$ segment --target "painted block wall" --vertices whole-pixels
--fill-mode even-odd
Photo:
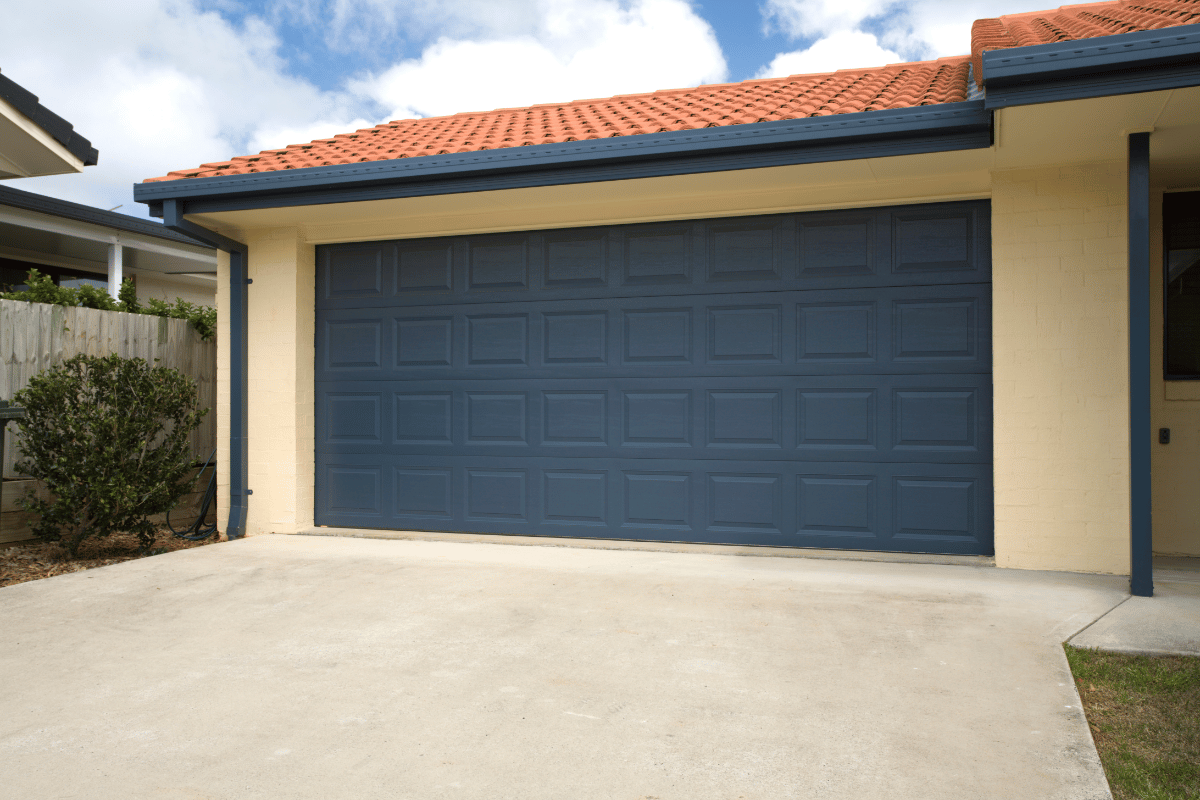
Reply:
[[[1130,487],[1129,476],[1128,329],[1126,167],[1123,162],[993,172],[992,222],[994,293],[993,319],[996,564],[1005,567],[1129,574]]]
[[[229,471],[230,393],[230,354],[229,350],[230,330],[228,309],[230,300],[229,283],[229,253],[218,250],[216,304],[218,309],[217,340],[217,364],[216,368],[217,382],[216,407],[217,435],[217,501],[218,528],[224,533],[228,518],[230,493]]]
[[[1163,278],[1162,189],[1151,192],[1151,347],[1152,483],[1153,505],[1152,515],[1154,549],[1157,554],[1200,556],[1200,381],[1166,381],[1162,379],[1163,351]],[[1170,428],[1170,444],[1162,445],[1157,442],[1157,430],[1163,427]]]
[[[291,533],[313,525],[314,491],[314,398],[315,252],[313,246],[303,243],[297,228],[254,230],[245,239],[249,249],[248,275],[253,282],[249,287],[249,448],[248,485],[254,493],[248,506],[247,535],[268,532]]]

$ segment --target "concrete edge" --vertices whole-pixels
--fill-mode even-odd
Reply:
[[[1081,650],[1091,650],[1108,653],[1154,657],[1172,656],[1183,657],[1193,657],[1200,658],[1200,650],[1193,651],[1177,650],[1162,650],[1139,648],[1129,648],[1117,646],[1095,647],[1079,645],[1074,644],[1068,640],[1066,644]]]
[[[1107,777],[1107,772],[1099,755],[1078,687],[1067,657],[1065,648],[1070,642],[1065,640],[1058,649],[1061,666],[1069,680],[1072,693],[1076,701],[1071,710],[1079,724],[1086,730],[1087,736],[1104,789],[1106,793],[1104,800],[1113,800],[1111,786]]]
[[[493,534],[400,531],[313,526],[296,531],[293,535],[464,543],[483,543],[522,546],[688,553],[761,557],[794,558],[950,565],[984,568],[995,568],[994,556],[971,556],[880,552],[741,545],[555,537],[541,537]]]

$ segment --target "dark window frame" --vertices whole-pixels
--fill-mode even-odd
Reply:
[[[1179,329],[1178,308],[1173,320],[1171,298],[1171,254],[1200,249],[1200,191],[1165,193],[1163,201],[1163,267],[1162,276],[1163,298],[1163,380],[1168,381],[1200,381],[1200,339],[1192,350],[1197,353],[1194,370],[1181,370],[1176,367],[1180,357],[1177,350],[1173,352],[1172,346],[1181,347],[1177,337],[1173,342],[1172,331]],[[1196,271],[1198,275],[1190,276],[1192,281],[1200,284],[1200,261],[1182,271],[1177,278],[1182,278],[1183,274]],[[1200,326],[1200,299],[1197,308],[1189,313],[1194,319],[1193,325]]]

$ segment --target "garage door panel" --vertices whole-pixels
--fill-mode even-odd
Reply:
[[[983,201],[325,246],[318,248],[316,351],[316,521],[321,525],[951,553],[989,553],[992,549],[992,425],[989,204]]]
[[[410,306],[483,302],[597,298],[616,295],[667,296],[726,293],[734,283],[748,291],[766,291],[990,282],[989,203],[977,202],[677,222],[329,246],[319,248],[317,308],[390,307],[398,301]]]
[[[936,552],[985,553],[991,549],[990,468],[977,465],[861,464],[799,462],[720,461],[697,468],[696,461],[664,459],[526,459],[518,466],[503,458],[413,457],[346,455],[327,465],[319,501],[323,524],[335,525],[561,536]]]
[[[530,382],[489,380],[346,382],[318,385],[318,447],[326,453],[379,453],[390,450],[413,455],[438,454],[452,448],[457,452],[518,458],[538,455],[581,458],[636,456],[658,458],[962,462],[991,462],[991,376],[961,375],[887,375],[753,378],[620,379],[600,378]]]
[[[317,380],[424,379],[433,374],[467,374],[485,379],[607,376],[747,376],[767,374],[986,373],[991,371],[989,284],[960,285],[765,293],[735,293],[698,298],[618,298],[377,310],[350,309],[322,312],[318,335]]]

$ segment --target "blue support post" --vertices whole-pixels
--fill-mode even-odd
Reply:
[[[250,281],[247,276],[248,249],[246,245],[184,219],[183,201],[167,200],[163,207],[164,226],[203,241],[229,253],[230,304],[228,308],[230,368],[229,492],[230,496],[226,534],[230,540],[245,537],[249,490],[248,485],[248,285]]]
[[[1130,405],[1131,567],[1130,589],[1133,596],[1153,596],[1151,461],[1151,426],[1150,403],[1151,374],[1150,357],[1150,307],[1149,132],[1129,134],[1128,173],[1129,378]]]

